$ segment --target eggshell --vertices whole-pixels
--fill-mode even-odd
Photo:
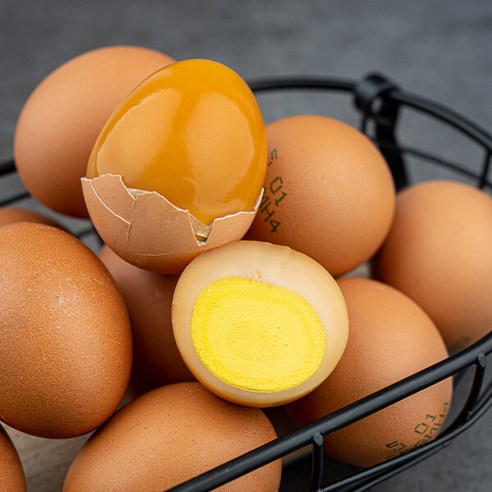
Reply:
[[[51,73],[37,86],[27,100],[20,114],[15,131],[14,152],[17,169],[23,182],[32,195],[45,205],[59,212],[78,217],[88,217],[79,181],[85,174],[90,153],[98,135],[107,119],[118,104],[131,90],[150,74],[175,60],[155,50],[133,46],[109,46],[86,52],[69,60]]]
[[[161,275],[140,269],[126,262],[117,255],[108,247],[104,246],[99,253],[99,257],[109,270],[122,294],[128,309],[132,328],[133,350],[132,379],[134,384],[133,388],[140,392],[152,389],[167,384],[185,381],[191,381],[195,379],[185,365],[179,353],[173,334],[171,318],[171,303],[178,277]]]
[[[30,222],[41,223],[55,227],[61,227],[57,222],[43,215],[31,210],[24,209],[13,207],[2,207],[0,210],[0,225],[8,224],[18,222]]]
[[[392,287],[373,280],[357,278],[351,278],[338,281],[348,307],[350,332],[347,347],[337,367],[315,391],[290,405],[289,412],[299,426],[316,420],[423,369],[447,357],[446,347],[436,327],[422,309],[409,298]],[[447,379],[394,404],[325,438],[325,451],[337,460],[358,466],[370,466],[410,450],[435,438],[441,430],[449,408],[452,395],[452,380]]]
[[[2,492],[22,492],[26,490],[26,483],[23,468],[17,452],[12,442],[7,434],[0,425],[0,483]]]
[[[214,220],[209,227],[196,220],[187,210],[179,209],[161,195],[155,192],[128,189],[119,175],[106,174],[92,179],[82,178],[82,186],[84,195],[90,215],[99,234],[107,245],[124,260],[140,268],[166,274],[179,274],[191,260],[203,252],[232,241],[241,239],[253,220],[261,198],[261,193],[253,210],[240,212]],[[198,234],[203,240],[196,239]]]
[[[84,446],[70,467],[63,488],[64,492],[89,491],[93,492],[115,490],[120,492],[142,490],[149,491],[163,491],[272,440],[276,437],[275,431],[267,418],[261,410],[236,406],[214,396],[198,383],[190,382],[171,385],[159,388],[138,398],[114,415]],[[280,461],[276,461],[217,489],[225,491],[277,491],[280,485],[281,467]]]
[[[315,259],[333,275],[338,276],[351,270],[371,257],[380,246],[389,230],[394,213],[395,191],[390,171],[380,152],[365,135],[347,124],[325,116],[309,115],[297,115],[278,120],[267,126],[267,138],[270,158],[264,187],[265,191],[258,213],[245,238],[286,245]]]
[[[108,271],[93,252],[70,234],[47,225],[24,222],[0,226],[0,254],[2,261],[0,272],[0,386],[0,418],[9,425],[27,433],[42,437],[63,438],[84,434],[96,428],[112,414],[121,400],[128,383],[131,365],[131,333],[128,315],[123,299]]]
[[[374,273],[376,277],[404,292],[418,303],[433,319],[450,349],[455,350],[463,348],[487,334],[492,328],[492,198],[484,192],[466,184],[452,181],[436,180],[417,184],[402,191],[397,199],[395,220],[387,239],[374,264]]]
[[[345,304],[336,282],[324,268],[312,259],[287,247],[254,241],[237,241],[202,254],[191,262],[179,278],[173,298],[172,311],[173,329],[177,344],[184,361],[196,378],[210,390],[229,401],[254,407],[265,407],[283,404],[305,395],[319,385],[336,366],[346,346],[348,334],[348,322]],[[197,352],[192,337],[192,319],[196,300],[206,288],[215,281],[230,277],[239,277],[284,288],[297,294],[307,301],[318,317],[325,334],[324,354],[319,365],[308,379],[288,388],[276,391],[252,390],[228,383],[209,370]],[[271,357],[276,357],[276,349],[281,353],[290,350],[291,340],[283,333],[284,321],[280,318],[270,330],[280,330],[271,340],[261,334],[252,336],[247,343],[258,349],[267,342],[275,348]],[[245,363],[250,363],[252,368],[261,361],[247,358]],[[283,357],[268,360],[272,367]],[[251,324],[254,325],[257,314],[251,311]],[[228,327],[224,326],[224,338],[231,337],[227,332]],[[238,352],[237,357],[242,358],[243,354]]]

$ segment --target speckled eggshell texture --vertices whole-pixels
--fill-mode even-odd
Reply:
[[[40,437],[65,438],[84,434],[94,429],[112,415],[122,398],[129,380],[132,353],[131,332],[128,315],[123,299],[109,273],[97,256],[76,238],[65,232],[47,225],[30,223],[16,223],[0,227],[0,255],[2,259],[0,274],[0,386],[0,418],[12,427]]]
[[[24,492],[26,489],[26,483],[23,468],[17,452],[11,440],[2,427],[0,425],[0,489],[3,492]]]
[[[156,389],[138,398],[114,415],[84,446],[71,465],[64,484],[63,492],[104,492],[111,490],[126,492],[139,490],[161,492],[274,439],[276,434],[270,422],[261,410],[233,405],[215,396],[197,382],[174,384]],[[277,491],[280,483],[281,463],[276,461],[217,489],[225,491]]]

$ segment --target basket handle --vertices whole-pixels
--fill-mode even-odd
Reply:
[[[399,90],[398,86],[386,77],[378,73],[370,73],[355,85],[353,105],[362,113],[361,131],[367,134],[367,124],[370,119],[374,121],[376,142],[381,141],[391,145],[379,147],[390,168],[397,191],[408,185],[408,178],[405,163],[401,153],[398,149],[399,147],[396,137],[396,127],[398,119],[400,106],[398,102],[391,98],[391,94]]]

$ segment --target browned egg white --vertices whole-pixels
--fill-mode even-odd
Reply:
[[[130,324],[124,302],[110,274],[95,254],[76,238],[61,230],[42,224],[22,222],[0,226],[0,255],[2,262],[0,273],[0,368],[0,418],[9,425],[27,433],[42,437],[65,438],[84,434],[96,428],[113,413],[123,397],[130,375],[132,353]]]
[[[215,396],[197,382],[187,382],[161,387],[138,398],[119,411],[95,434],[89,439],[71,465],[64,484],[63,492],[106,492],[111,489],[120,492],[144,491],[149,492],[161,492],[272,440],[276,438],[276,434],[270,422],[261,410],[233,405]],[[281,476],[281,462],[276,461],[217,489],[223,491],[252,491],[273,492],[278,490]]]

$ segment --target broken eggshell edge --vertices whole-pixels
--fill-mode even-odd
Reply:
[[[164,274],[176,274],[181,272],[191,260],[203,252],[242,238],[249,228],[259,207],[264,190],[261,190],[253,210],[240,212],[215,219],[210,226],[201,223],[187,210],[176,207],[160,193],[127,188],[120,175],[106,174],[97,177],[81,179],[83,193],[87,208],[94,226],[101,238],[115,253],[128,262],[140,268]],[[200,240],[195,236],[201,236],[205,240]]]

